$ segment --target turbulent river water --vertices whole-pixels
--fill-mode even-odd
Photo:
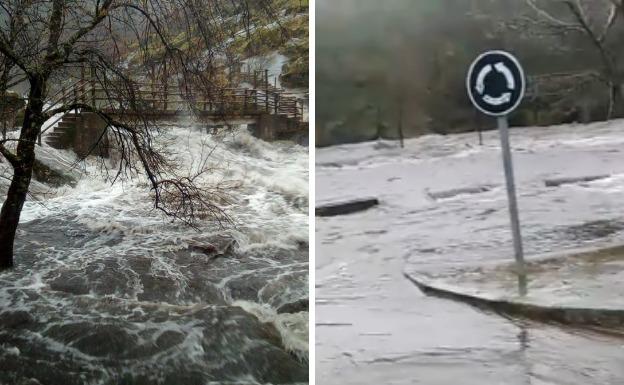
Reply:
[[[205,183],[226,183],[236,187],[229,191],[231,203],[224,207],[235,223],[224,229],[207,220],[195,230],[171,221],[153,209],[149,189],[143,178],[124,180],[112,185],[100,175],[97,162],[90,160],[72,171],[77,185],[54,188],[35,181],[31,189],[36,199],[30,199],[25,206],[17,235],[15,269],[0,273],[0,384],[251,384],[308,382],[308,149],[291,143],[265,143],[242,131],[210,135],[191,125],[170,125],[164,129],[161,137],[183,168],[192,169],[201,163],[202,155],[210,152],[209,162],[214,168]],[[38,158],[53,168],[67,170],[76,157],[70,151],[38,148]]]
[[[379,198],[380,206],[361,213],[331,218],[316,218],[316,354],[317,382],[324,384],[376,384],[479,385],[510,384],[557,385],[618,384],[624,382],[624,339],[505,318],[475,310],[467,305],[425,296],[403,276],[407,273],[513,259],[498,133],[488,132],[481,147],[475,134],[440,136],[433,135],[407,141],[405,150],[393,142],[376,142],[331,147],[319,150],[316,157],[316,194],[317,204],[371,196]],[[622,201],[624,190],[624,121],[585,125],[511,130],[522,229],[528,257],[575,248],[620,243],[624,240]],[[545,180],[605,175],[607,179],[548,187]]]

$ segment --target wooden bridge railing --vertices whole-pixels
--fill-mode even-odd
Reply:
[[[203,92],[173,91],[157,87],[150,89],[134,89],[134,99],[139,105],[139,109],[149,111],[155,114],[189,110],[211,114],[232,116],[265,113],[276,115],[283,115],[301,120],[303,116],[303,102],[297,98],[274,92],[268,92],[260,90],[240,88],[224,88],[210,92]],[[105,94],[104,88],[97,87],[89,90],[93,94],[88,96],[88,92],[79,92],[75,94],[86,96],[87,101],[96,107],[114,110],[116,108],[114,98],[112,105],[107,105],[112,99]]]
[[[254,115],[262,113],[287,116],[302,121],[303,117],[303,100],[282,90],[265,89],[231,88],[219,88],[208,90],[183,86],[175,83],[133,82],[130,89],[122,84],[111,84],[110,89],[106,89],[97,82],[92,74],[87,78],[84,68],[80,68],[80,78],[69,85],[61,86],[60,90],[50,98],[52,105],[69,103],[78,101],[114,113],[118,110],[130,110],[126,104],[129,100],[133,100],[137,105],[132,110],[136,110],[154,115],[161,114],[168,114],[185,110],[189,110],[209,115],[223,115],[232,117]],[[132,94],[132,97],[120,97],[121,93]]]
[[[248,70],[248,72],[241,72],[238,74],[239,80],[247,83],[251,85],[255,89],[259,89],[281,93],[285,91],[277,87],[277,77],[274,78],[274,85],[269,81],[268,70],[264,70],[253,70],[255,71]]]

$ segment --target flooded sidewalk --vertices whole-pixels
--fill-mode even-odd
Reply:
[[[582,250],[560,254],[545,255],[534,257],[525,264],[525,271],[528,282],[528,295],[519,295],[519,269],[515,263],[493,263],[453,268],[449,267],[435,270],[419,271],[413,266],[406,270],[405,275],[426,292],[440,295],[466,302],[491,308],[492,310],[549,321],[553,321],[580,326],[604,328],[611,333],[621,332],[624,325],[624,287],[621,283],[624,278],[624,246]]]
[[[366,143],[331,147],[317,151],[317,204],[371,197],[379,199],[379,205],[362,212],[316,220],[316,352],[317,382],[325,384],[412,384],[443,385],[460,383],[469,385],[522,384],[600,385],[620,382],[624,375],[624,339],[585,330],[572,329],[514,317],[503,317],[462,303],[425,295],[404,276],[404,272],[448,271],[486,265],[499,265],[513,261],[509,221],[497,133],[485,133],[483,146],[478,146],[476,134],[429,136],[408,140],[404,150],[391,142]],[[624,241],[624,228],[618,215],[624,190],[621,121],[607,124],[512,130],[512,147],[517,169],[520,213],[528,261],[550,252],[602,247]],[[609,178],[547,187],[545,181],[558,178],[575,178],[607,174]]]

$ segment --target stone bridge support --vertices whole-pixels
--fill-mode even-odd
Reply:
[[[291,140],[303,145],[307,144],[308,138],[307,122],[301,122],[295,119],[283,115],[261,114],[258,118],[256,125],[255,123],[254,135],[265,141],[286,140]]]
[[[101,117],[94,113],[83,112],[77,120],[76,130],[73,147],[77,155],[81,157],[86,156],[89,152],[93,155],[104,157],[108,157],[110,155],[110,151],[108,138],[105,132],[107,124]],[[101,142],[96,145],[99,141]]]
[[[108,157],[110,153],[108,137],[104,134],[107,127],[107,123],[96,114],[92,113],[83,112],[81,113],[68,113],[62,118],[52,132],[46,138],[46,143],[54,148],[63,149],[71,149],[80,157],[85,157],[88,155],[94,155],[104,157]]]

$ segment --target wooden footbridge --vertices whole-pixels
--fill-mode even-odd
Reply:
[[[174,121],[191,116],[208,127],[226,126],[243,122],[247,124],[253,134],[264,140],[294,140],[300,142],[307,141],[308,123],[304,121],[304,99],[269,84],[267,71],[244,74],[243,81],[253,80],[249,87],[227,87],[207,89],[190,85],[183,85],[172,82],[143,82],[137,81],[123,87],[123,91],[128,97],[111,96],[117,90],[104,88],[91,77],[87,78],[82,68],[80,78],[67,86],[63,86],[50,98],[52,106],[80,103],[92,106],[117,120],[136,119],[137,115],[153,121]],[[99,138],[106,125],[102,120],[92,114],[76,111],[60,117],[52,124],[53,130],[44,136],[45,143],[57,148],[68,148],[73,146],[79,153],[92,146],[89,139]],[[133,101],[132,109],[123,104],[129,100]]]

